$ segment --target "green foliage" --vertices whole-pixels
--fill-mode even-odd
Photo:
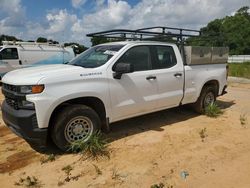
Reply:
[[[212,103],[208,105],[205,109],[205,114],[210,117],[215,117],[215,118],[222,114],[223,113],[222,111],[216,103]]]
[[[242,115],[241,113],[240,118],[240,122],[243,127],[245,126],[247,122],[247,118],[245,114]]]
[[[36,42],[41,43],[48,43],[55,44],[59,44],[59,42],[57,41],[55,41],[51,39],[47,40],[49,39],[42,37],[38,37],[36,41]]]
[[[49,162],[55,161],[55,159],[56,159],[54,154],[50,154],[44,157],[42,157],[40,161],[41,161],[41,165],[42,164]]]
[[[101,37],[92,37],[91,40],[92,46],[94,46],[100,44],[111,42],[123,41],[123,38],[117,39],[109,39]]]
[[[210,22],[209,22],[207,26],[201,29],[202,36],[198,37],[194,37],[187,40],[187,44],[191,45],[206,46],[228,46],[230,49],[230,54],[235,54],[239,55],[246,54],[250,54],[250,14],[248,13],[249,7],[246,6],[241,8],[232,16],[227,16],[221,19],[216,19]]]
[[[68,166],[64,166],[62,169],[62,172],[63,170],[66,174],[68,176],[73,169],[74,168],[70,165],[66,165]]]
[[[42,37],[38,37],[36,41],[36,42],[41,43],[47,43],[48,41],[46,38]]]
[[[0,45],[2,45],[2,41],[22,41],[22,40],[17,38],[13,36],[4,35],[0,35]]]
[[[98,175],[102,175],[102,171],[100,169],[97,165],[93,164],[94,167],[97,174]]]
[[[174,43],[175,41],[171,36],[167,36],[157,35],[159,36],[155,36],[151,38],[145,39],[147,40],[154,41],[167,42]],[[168,33],[170,33],[169,31]]]
[[[240,77],[242,77],[250,79],[250,62],[246,62],[244,63],[232,63],[228,64],[229,66],[229,76]]]
[[[88,141],[79,141],[73,142],[70,146],[70,150],[74,152],[79,152],[85,155],[87,155],[87,157],[92,157],[90,158],[98,159],[98,157],[104,157],[104,156],[109,158],[109,152],[107,146],[107,139],[105,138],[104,137],[100,131],[98,131],[91,135],[91,136]]]
[[[42,186],[40,181],[34,176],[30,177],[30,176],[25,177],[27,178],[20,178],[18,182],[15,182],[16,187],[17,186],[32,187],[40,187]]]
[[[200,132],[199,130],[199,134],[202,140],[203,143],[204,141],[204,139],[208,136],[206,132],[206,128],[203,128]]]
[[[64,45],[65,47],[70,46],[72,46],[75,54],[79,54],[88,49],[88,48],[83,45],[81,45],[77,43],[71,42],[73,43],[64,43]]]
[[[152,185],[151,186],[150,188],[164,188],[165,187],[163,183],[161,183]]]

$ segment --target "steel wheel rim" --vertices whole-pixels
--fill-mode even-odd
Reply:
[[[207,94],[204,99],[204,107],[206,107],[215,102],[215,97],[213,93],[211,92],[207,93]]]
[[[83,116],[79,116],[70,120],[67,124],[65,128],[64,133],[66,140],[70,143],[81,140],[83,141],[87,141],[89,137],[90,137],[93,132],[93,124],[91,120],[87,117]]]

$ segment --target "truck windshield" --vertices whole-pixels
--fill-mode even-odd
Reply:
[[[91,48],[87,50],[77,57],[67,64],[71,65],[80,66],[87,68],[95,68],[100,66],[104,64],[117,52],[125,45],[103,45],[101,46],[96,46]]]

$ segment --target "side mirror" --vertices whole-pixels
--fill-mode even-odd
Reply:
[[[126,73],[130,73],[133,72],[133,65],[132,65],[128,63],[120,63],[116,64],[116,65],[113,70],[115,71],[114,75],[112,76],[116,79],[121,79],[122,74]]]

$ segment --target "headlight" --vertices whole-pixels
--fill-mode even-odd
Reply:
[[[41,93],[44,89],[44,85],[30,85],[26,86],[20,86],[20,92],[24,94],[34,94]]]

